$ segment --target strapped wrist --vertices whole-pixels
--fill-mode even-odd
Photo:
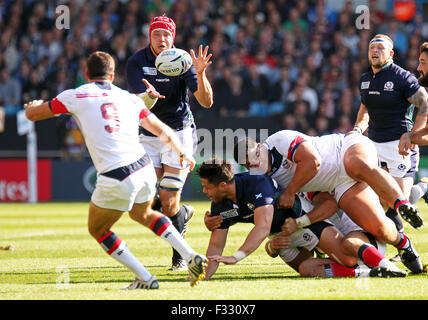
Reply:
[[[297,225],[299,228],[303,228],[307,226],[311,225],[311,222],[307,214],[304,215],[300,217],[295,220]]]
[[[238,260],[236,261],[239,261],[245,258],[246,256],[245,252],[244,252],[240,250],[239,250],[232,256],[234,257]]]
[[[361,134],[363,133],[363,132],[362,128],[356,125],[356,127],[355,125],[352,131],[355,131]]]

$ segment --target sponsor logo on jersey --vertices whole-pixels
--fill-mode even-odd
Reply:
[[[384,91],[394,91],[394,83],[390,81],[389,81],[385,83],[384,87]]]
[[[362,82],[361,85],[361,89],[368,89],[370,84],[370,81],[364,81],[366,82]]]
[[[398,168],[400,171],[404,171],[406,168],[407,167],[403,164],[400,164],[398,167]]]
[[[262,193],[257,194],[255,195],[255,199],[259,199],[262,198]]]
[[[380,92],[378,91],[369,91],[368,94],[373,95],[380,95]]]
[[[282,164],[282,167],[285,169],[289,169],[291,167],[291,163],[286,159],[285,159]]]
[[[254,211],[255,209],[255,208],[254,204],[250,203],[247,203],[247,207],[251,210]]]
[[[312,239],[312,235],[306,232],[303,234],[303,239],[308,242],[310,242]]]
[[[156,68],[148,67],[143,67],[143,71],[144,75],[157,75],[157,70]]]
[[[170,79],[166,78],[161,78],[163,79],[156,79],[157,82],[170,82]]]
[[[221,212],[220,214],[224,220],[225,219],[230,218],[238,216],[238,211],[236,209],[232,209],[230,210]]]

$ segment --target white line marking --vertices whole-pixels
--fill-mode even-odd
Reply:
[[[50,231],[39,232],[35,233],[29,233],[18,235],[13,235],[0,237],[1,240],[17,239],[22,238],[28,238],[41,236],[50,235],[56,234],[58,232],[54,231],[50,230]]]

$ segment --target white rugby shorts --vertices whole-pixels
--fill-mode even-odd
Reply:
[[[179,155],[170,149],[162,143],[158,137],[148,136],[140,134],[140,143],[142,143],[147,153],[151,159],[155,168],[162,168],[162,164],[163,164],[179,169],[184,169],[180,165],[179,159]],[[197,138],[194,126],[190,126],[179,131],[175,131],[183,146],[185,153],[193,155],[195,153],[197,144]]]
[[[334,190],[333,195],[336,201],[339,203],[340,199],[345,192],[357,183],[357,182],[348,175],[345,168],[344,163],[344,156],[347,150],[352,146],[356,144],[362,144],[367,147],[368,152],[367,157],[372,157],[371,160],[377,163],[377,155],[376,150],[371,140],[365,136],[356,133],[345,135],[343,139],[342,145],[340,153],[340,165],[339,172],[337,176],[337,183]]]
[[[403,156],[398,153],[399,140],[395,140],[393,141],[385,142],[381,143],[373,142],[378,154],[379,166],[385,169],[394,177],[400,178],[409,177],[413,177],[418,170],[419,162],[419,149],[417,145],[415,149],[411,150],[410,151],[409,155],[403,157]]]
[[[96,187],[92,195],[91,200],[94,204],[101,208],[118,210],[123,212],[131,210],[134,203],[145,203],[154,197],[156,193],[156,189],[157,177],[153,165],[149,163],[131,174],[122,181],[102,175],[103,174],[98,175],[97,180]]]

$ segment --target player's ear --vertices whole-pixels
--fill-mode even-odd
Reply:
[[[113,73],[111,74],[110,75],[110,79],[109,79],[112,84],[114,80],[114,73]]]
[[[390,53],[390,54],[391,59],[394,55],[394,50],[391,50]]]

